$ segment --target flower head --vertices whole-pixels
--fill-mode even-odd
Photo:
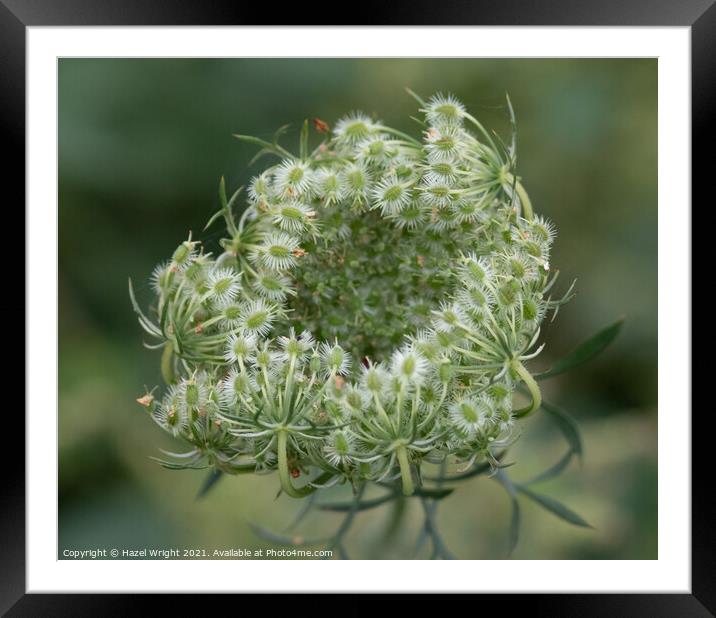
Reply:
[[[547,312],[560,306],[551,289],[557,276],[547,276],[555,228],[550,222],[514,205],[514,193],[526,204],[514,153],[493,140],[454,96],[438,94],[422,104],[426,130],[422,141],[356,112],[341,119],[314,150],[307,149],[303,133],[299,157],[276,145],[286,157],[257,174],[249,184],[246,210],[234,213],[235,197],[224,211],[227,233],[219,235],[222,252],[214,257],[189,236],[150,277],[158,302],[138,320],[157,348],[165,348],[162,369],[171,385],[163,398],[147,395],[139,401],[162,428],[192,445],[191,457],[202,457],[229,471],[247,464],[260,472],[279,469],[283,489],[290,495],[301,494],[290,478],[306,474],[298,484],[309,488],[349,481],[356,486],[367,480],[391,482],[400,474],[407,494],[422,462],[438,463],[448,457],[471,465],[482,457],[494,464],[495,452],[519,436],[512,400],[522,381],[536,406],[540,395],[523,364],[539,353],[540,326]],[[323,134],[331,129],[314,118],[314,129]]]

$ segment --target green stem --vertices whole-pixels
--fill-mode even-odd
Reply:
[[[288,466],[287,449],[287,432],[284,430],[280,430],[277,435],[278,437],[278,469],[282,489],[288,495],[294,498],[302,498],[312,493],[314,489],[307,486],[300,488],[295,488],[291,481],[290,471]]]
[[[374,401],[379,414],[385,423],[386,425],[386,429],[390,430],[393,426],[377,394],[374,392]]]
[[[408,458],[407,451],[404,445],[400,445],[396,451],[401,473],[403,493],[406,496],[411,496],[414,492],[414,487]]]
[[[519,360],[516,359],[512,361],[511,366],[525,383],[530,393],[532,400],[531,404],[521,409],[514,411],[514,415],[519,418],[529,415],[541,406],[542,398],[539,386],[530,373]]]
[[[176,380],[172,364],[173,356],[173,345],[171,341],[168,341],[165,345],[161,360],[161,374],[166,384],[173,384]]]
[[[533,220],[534,214],[532,206],[531,201],[524,187],[520,181],[517,181],[516,186],[516,190],[519,197],[522,208],[522,214],[524,218],[528,220]]]
[[[291,411],[289,406],[291,397],[293,392],[293,383],[296,358],[295,354],[291,356],[288,373],[287,375],[284,393],[284,402],[283,417],[287,423],[288,422]]]

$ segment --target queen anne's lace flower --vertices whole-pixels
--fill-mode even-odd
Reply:
[[[496,462],[496,450],[516,439],[516,420],[540,406],[539,388],[523,363],[536,355],[542,319],[562,302],[549,296],[555,279],[548,260],[556,228],[534,211],[514,167],[513,149],[496,146],[491,137],[453,95],[436,95],[423,105],[426,127],[421,141],[356,112],[346,116],[313,152],[303,136],[299,157],[276,145],[280,161],[252,179],[244,211],[235,219],[233,198],[222,207],[228,235],[215,258],[189,236],[151,276],[157,311],[154,322],[140,313],[140,325],[165,348],[161,367],[170,387],[157,403],[150,394],[141,400],[161,428],[187,441],[224,472],[278,470],[283,491],[296,498],[343,479],[384,481],[400,474],[405,494],[414,492],[413,469],[423,461]],[[526,408],[513,409],[513,393],[522,382],[532,398]]]

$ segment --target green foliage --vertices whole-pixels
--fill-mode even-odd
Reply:
[[[587,340],[582,343],[569,354],[556,363],[547,371],[535,374],[535,378],[539,380],[547,379],[566,372],[582,364],[587,362],[602,352],[618,335],[623,325],[624,318],[621,318],[603,329]]]
[[[561,519],[576,526],[591,527],[582,517],[553,498],[542,494],[537,493],[520,484],[516,486],[517,491],[523,494],[530,499]]]

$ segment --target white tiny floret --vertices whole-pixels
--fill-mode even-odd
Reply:
[[[275,225],[286,232],[297,233],[304,231],[310,222],[315,216],[315,211],[309,206],[297,200],[287,200],[276,204],[271,208],[272,218]]]
[[[328,374],[346,375],[350,371],[351,361],[349,354],[338,344],[330,345],[326,343],[321,343],[319,350],[322,360]]]
[[[351,453],[353,449],[354,438],[347,430],[337,430],[329,434],[323,450],[327,461],[334,466],[339,466],[351,461]]]
[[[431,207],[440,208],[446,207],[454,203],[458,196],[458,193],[452,184],[439,177],[431,175],[426,175],[423,179],[419,188],[424,203]]]
[[[273,192],[271,175],[267,172],[263,172],[263,173],[253,178],[249,184],[248,195],[251,201],[255,204],[269,199]]]
[[[260,258],[265,267],[274,270],[286,270],[292,268],[296,263],[296,259],[295,254],[299,247],[299,241],[294,237],[286,233],[280,232],[274,232],[265,237],[261,246]]]
[[[286,160],[279,165],[274,174],[274,180],[277,191],[282,195],[289,197],[297,197],[309,192],[313,182],[313,173],[310,169],[308,163],[296,160]]]
[[[408,346],[394,352],[391,358],[391,373],[400,383],[407,384],[414,384],[418,385],[422,383],[429,367],[429,364],[425,357],[412,346]]]
[[[483,429],[494,412],[488,398],[466,398],[453,403],[450,407],[450,417],[457,428],[470,434],[474,434]]]
[[[345,177],[337,170],[325,168],[316,172],[315,183],[315,194],[320,199],[328,206],[340,202],[344,197],[346,193]]]
[[[429,222],[430,214],[430,209],[417,200],[409,203],[398,212],[387,216],[398,228],[412,230],[419,229]]]
[[[288,336],[282,336],[278,337],[278,343],[282,350],[286,360],[293,358],[301,358],[314,348],[315,341],[311,333],[306,330],[297,336],[293,328],[291,328]]]
[[[461,125],[466,112],[464,105],[455,97],[451,94],[444,95],[439,93],[429,99],[425,112],[427,122],[432,125]]]
[[[384,391],[389,380],[389,374],[382,364],[378,363],[378,364],[369,363],[368,365],[362,367],[361,382],[362,386],[373,395],[379,395]]]
[[[245,361],[252,356],[256,349],[257,343],[257,339],[255,335],[251,333],[238,333],[229,336],[227,340],[226,349],[223,357],[230,363],[235,363],[239,361]]]
[[[221,383],[220,391],[221,395],[221,402],[226,406],[233,406],[241,401],[241,396],[247,397],[256,390],[256,385],[253,376],[249,373],[240,371],[236,367],[232,367],[228,374],[224,378]]]
[[[197,256],[197,242],[195,241],[188,240],[181,243],[175,250],[172,256],[171,264],[173,268],[180,271],[184,271],[189,268]]]
[[[202,407],[206,401],[207,393],[205,384],[200,380],[195,377],[191,377],[180,382],[178,391],[180,404],[187,412],[195,411]]]
[[[256,275],[252,282],[252,286],[256,293],[260,296],[274,302],[283,302],[289,294],[293,294],[292,281],[287,277],[279,272],[261,269]]]
[[[432,126],[426,133],[425,138],[425,148],[429,163],[433,164],[446,162],[453,163],[458,162],[466,151],[466,144],[465,137],[460,128],[448,125],[439,129]]]
[[[153,271],[150,280],[152,287],[157,294],[161,294],[166,293],[173,288],[176,282],[176,273],[172,266],[172,262],[165,262],[156,266]]]
[[[482,256],[478,257],[475,253],[471,253],[464,257],[459,271],[462,275],[461,279],[464,285],[471,286],[476,286],[483,287],[490,284],[493,276],[493,270],[488,259]]]
[[[372,133],[377,130],[378,126],[367,116],[359,112],[354,112],[338,120],[334,128],[334,134],[339,141],[351,144],[356,144],[363,140]]]
[[[433,321],[433,326],[436,331],[451,332],[461,325],[465,323],[465,313],[462,307],[457,303],[450,303],[442,302],[440,308],[441,310],[433,312],[435,317]]]
[[[373,188],[372,195],[373,199],[372,208],[379,208],[384,215],[394,215],[398,213],[409,204],[411,199],[410,190],[406,185],[393,176],[385,178]]]
[[[220,323],[230,330],[237,328],[239,326],[241,318],[241,310],[240,305],[235,302],[229,302],[220,305],[219,309],[220,313]]]
[[[242,303],[241,310],[241,327],[248,333],[261,336],[266,336],[270,331],[276,316],[274,306],[263,299],[254,299]]]
[[[358,160],[363,162],[367,165],[382,165],[386,164],[397,155],[397,150],[391,140],[385,136],[380,134],[373,135],[361,141],[356,147]]]
[[[207,286],[213,300],[220,304],[225,304],[234,300],[240,291],[241,287],[239,273],[229,268],[215,268],[210,271],[207,281]]]
[[[371,178],[367,169],[363,164],[357,163],[351,163],[344,168],[341,172],[346,195],[355,200],[361,200],[366,198],[371,186]]]

